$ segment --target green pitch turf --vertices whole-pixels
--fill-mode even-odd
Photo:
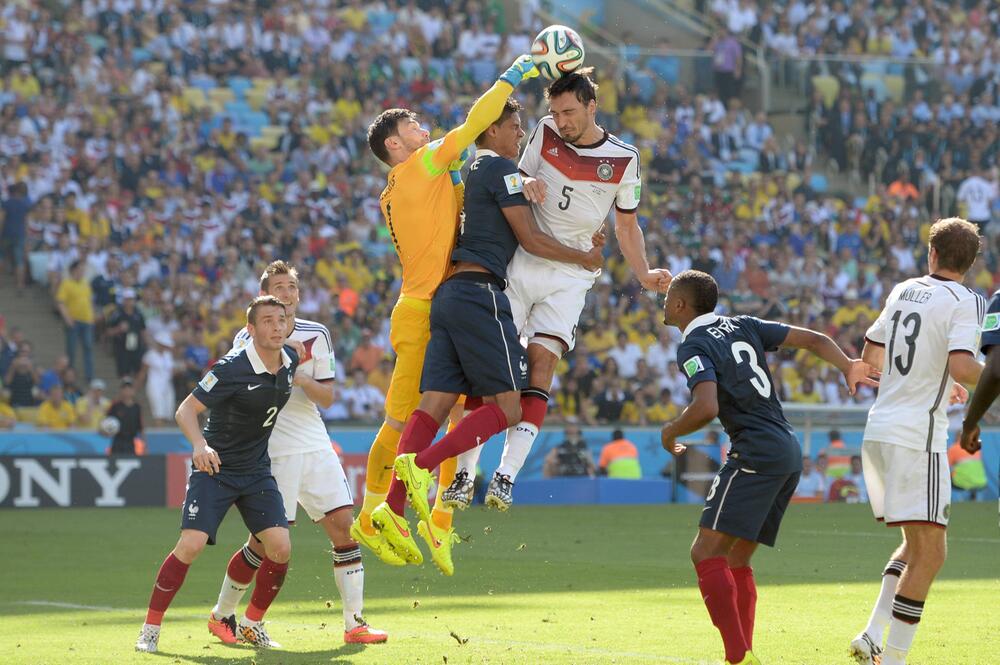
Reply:
[[[722,657],[721,641],[702,604],[687,554],[700,506],[663,507],[517,507],[506,516],[476,508],[458,516],[458,531],[471,539],[455,549],[456,576],[445,579],[430,565],[392,569],[369,557],[366,564],[367,618],[391,633],[389,644],[365,647],[343,645],[339,599],[332,579],[329,548],[316,528],[308,523],[293,528],[293,565],[281,594],[269,614],[271,636],[286,646],[282,651],[257,652],[246,646],[224,646],[204,628],[229,556],[243,536],[238,514],[232,510],[219,534],[220,546],[208,548],[192,568],[165,619],[158,655],[139,655],[132,651],[156,570],[176,538],[177,511],[164,509],[3,511],[0,515],[0,663],[116,665],[120,663],[273,664],[375,663],[500,664],[719,663]],[[759,593],[755,650],[765,664],[847,665],[848,642],[864,624],[879,586],[879,574],[898,537],[896,532],[873,524],[867,506],[808,506],[792,506],[776,549],[759,552],[755,564]],[[1000,664],[1000,540],[995,503],[955,505],[950,531],[950,557],[932,593],[912,653],[910,665]]]

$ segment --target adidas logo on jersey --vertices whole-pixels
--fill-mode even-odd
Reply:
[[[558,149],[557,147],[553,147],[548,150],[547,153],[555,157],[558,157],[559,153]]]

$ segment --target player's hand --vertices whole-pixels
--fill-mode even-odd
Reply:
[[[539,76],[539,71],[535,65],[532,56],[528,55],[523,55],[518,57],[503,75],[499,79],[509,83],[512,87],[516,87],[523,81]]]
[[[606,243],[607,240],[606,225],[602,224],[600,228],[592,235],[592,244],[596,247],[603,247]]]
[[[638,278],[642,286],[646,289],[664,293],[667,289],[672,279],[672,274],[667,269],[651,269],[644,275]]]
[[[958,382],[953,382],[952,389],[949,398],[949,406],[957,404],[965,404],[969,397],[969,393],[967,389]]]
[[[847,370],[844,374],[850,395],[855,395],[858,384],[876,388],[879,386],[878,378],[882,373],[872,366],[860,359],[854,359]]]
[[[675,457],[682,455],[686,450],[687,446],[676,442],[676,438],[669,433],[669,426],[665,426],[661,431],[661,444],[664,449]]]
[[[980,429],[978,424],[970,427],[963,423],[963,427],[960,439],[960,445],[962,449],[971,454],[978,452],[981,448]]]
[[[585,257],[581,262],[580,265],[589,271],[594,272],[600,269],[603,265],[604,259],[602,246],[598,245],[594,245],[587,253]]]
[[[204,446],[199,446],[195,448],[192,458],[192,464],[198,470],[213,475],[218,472],[221,466],[221,461],[217,452],[206,443]]]
[[[291,347],[295,351],[299,358],[300,363],[304,361],[306,354],[305,346],[302,341],[298,340],[286,339],[284,344]]]
[[[522,178],[523,189],[523,193],[525,197],[530,203],[534,203],[540,205],[544,203],[546,196],[546,192],[547,188],[544,182],[534,178],[528,177]]]

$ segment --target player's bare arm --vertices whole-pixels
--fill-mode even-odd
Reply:
[[[807,350],[828,363],[834,366],[844,374],[850,394],[855,394],[858,384],[877,388],[880,371],[862,359],[850,359],[843,351],[830,337],[825,334],[806,329],[792,326],[789,330],[787,337],[781,346]]]
[[[197,470],[213,475],[220,470],[221,462],[216,451],[208,445],[202,433],[199,422],[199,416],[206,410],[206,406],[192,395],[188,395],[175,412],[175,419],[184,436],[191,442],[193,448],[192,463]]]
[[[296,373],[293,379],[293,385],[301,387],[309,399],[321,409],[329,408],[334,402],[334,381],[331,379],[321,380],[317,380],[303,373]]]
[[[661,443],[664,449],[676,456],[681,454],[686,450],[686,446],[676,443],[677,438],[697,431],[708,424],[717,417],[719,408],[717,386],[715,381],[702,381],[691,390],[692,400],[678,417],[664,426],[661,431]]]
[[[650,269],[647,259],[643,232],[638,222],[638,215],[634,212],[623,212],[619,210],[615,214],[615,233],[622,253],[632,271],[644,288],[664,293],[673,277],[667,269]]]
[[[967,385],[975,385],[979,380],[984,368],[983,363],[979,362],[971,352],[965,351],[951,351],[949,355],[948,367],[949,375],[957,382]]]
[[[586,270],[597,271],[603,264],[602,246],[596,245],[587,252],[564,245],[541,230],[536,222],[529,206],[518,205],[503,208],[503,213],[521,246],[530,253],[541,258],[582,265]]]

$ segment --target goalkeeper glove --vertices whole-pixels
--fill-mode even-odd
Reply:
[[[505,81],[513,87],[517,87],[523,80],[525,80],[539,76],[539,71],[535,65],[530,55],[521,55],[499,79]]]

